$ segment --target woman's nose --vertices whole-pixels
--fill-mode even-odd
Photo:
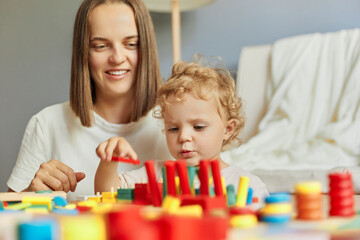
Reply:
[[[125,51],[119,48],[115,48],[112,53],[109,59],[110,62],[114,64],[120,64],[126,60],[126,58]]]

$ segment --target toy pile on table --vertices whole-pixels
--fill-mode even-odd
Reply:
[[[219,240],[239,236],[239,231],[277,224],[285,224],[296,218],[300,220],[310,221],[323,219],[321,187],[319,183],[313,182],[305,182],[297,184],[295,188],[297,215],[293,212],[290,193],[273,193],[264,200],[264,205],[257,199],[252,197],[252,189],[248,188],[249,178],[241,176],[236,194],[232,185],[226,186],[224,181],[221,177],[218,160],[207,161],[200,161],[199,168],[187,167],[184,161],[167,161],[163,170],[164,182],[159,184],[155,179],[154,164],[153,160],[145,162],[148,178],[148,183],[137,183],[134,188],[118,189],[88,197],[82,201],[74,203],[68,203],[63,192],[51,192],[49,197],[47,191],[24,195],[21,201],[0,201],[0,239],[85,239],[123,239],[127,240],[144,239],[175,240],[210,239]],[[333,173],[329,175],[330,181],[330,216],[354,217],[355,215],[351,175],[347,173]],[[200,189],[194,189],[194,177],[199,175]],[[235,234],[228,234],[235,229],[241,229]],[[355,217],[355,222],[359,222],[360,217]]]

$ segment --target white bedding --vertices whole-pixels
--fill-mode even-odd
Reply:
[[[271,86],[267,92],[268,105],[266,114],[259,124],[258,134],[240,147],[222,154],[223,159],[228,163],[240,166],[247,170],[307,170],[323,172],[336,167],[351,167],[360,165],[360,28],[333,33],[304,35],[280,40],[273,45],[272,58],[272,73]]]

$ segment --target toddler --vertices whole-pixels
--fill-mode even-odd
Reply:
[[[244,118],[241,114],[241,99],[236,96],[234,80],[226,69],[203,66],[195,62],[190,63],[180,62],[174,65],[171,76],[164,84],[159,91],[157,102],[157,108],[154,112],[154,117],[163,119],[168,149],[171,155],[176,159],[185,159],[187,166],[198,166],[201,160],[218,159],[221,170],[221,174],[225,179],[226,185],[233,184],[237,190],[239,180],[241,176],[249,176],[249,185],[253,190],[253,196],[262,199],[269,194],[265,185],[258,177],[235,166],[230,166],[221,160],[220,153],[225,148],[239,142],[238,136],[244,125]],[[112,187],[121,187],[125,183],[129,185],[140,182],[147,178],[145,166],[129,172],[117,173],[117,162],[110,162],[112,155],[137,159],[136,153],[124,138],[116,137],[101,143],[97,149],[97,153],[101,160],[95,176],[95,192],[109,191]],[[155,168],[157,179],[161,178],[162,161],[155,161]],[[195,187],[198,188],[199,182],[195,180]]]

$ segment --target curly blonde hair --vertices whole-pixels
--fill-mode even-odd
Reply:
[[[155,118],[162,119],[169,106],[168,97],[173,96],[180,102],[184,101],[184,96],[186,93],[203,100],[208,100],[212,97],[215,98],[217,105],[217,110],[222,120],[227,121],[234,119],[237,123],[234,131],[228,140],[224,141],[222,151],[226,145],[237,143],[240,144],[239,134],[243,128],[245,123],[245,119],[241,111],[242,109],[242,103],[241,98],[238,97],[235,90],[235,83],[228,70],[221,68],[214,68],[207,66],[203,66],[196,62],[192,62],[188,63],[184,62],[177,62],[172,69],[172,73],[170,77],[159,90],[156,104],[160,107],[155,110],[153,114]]]

